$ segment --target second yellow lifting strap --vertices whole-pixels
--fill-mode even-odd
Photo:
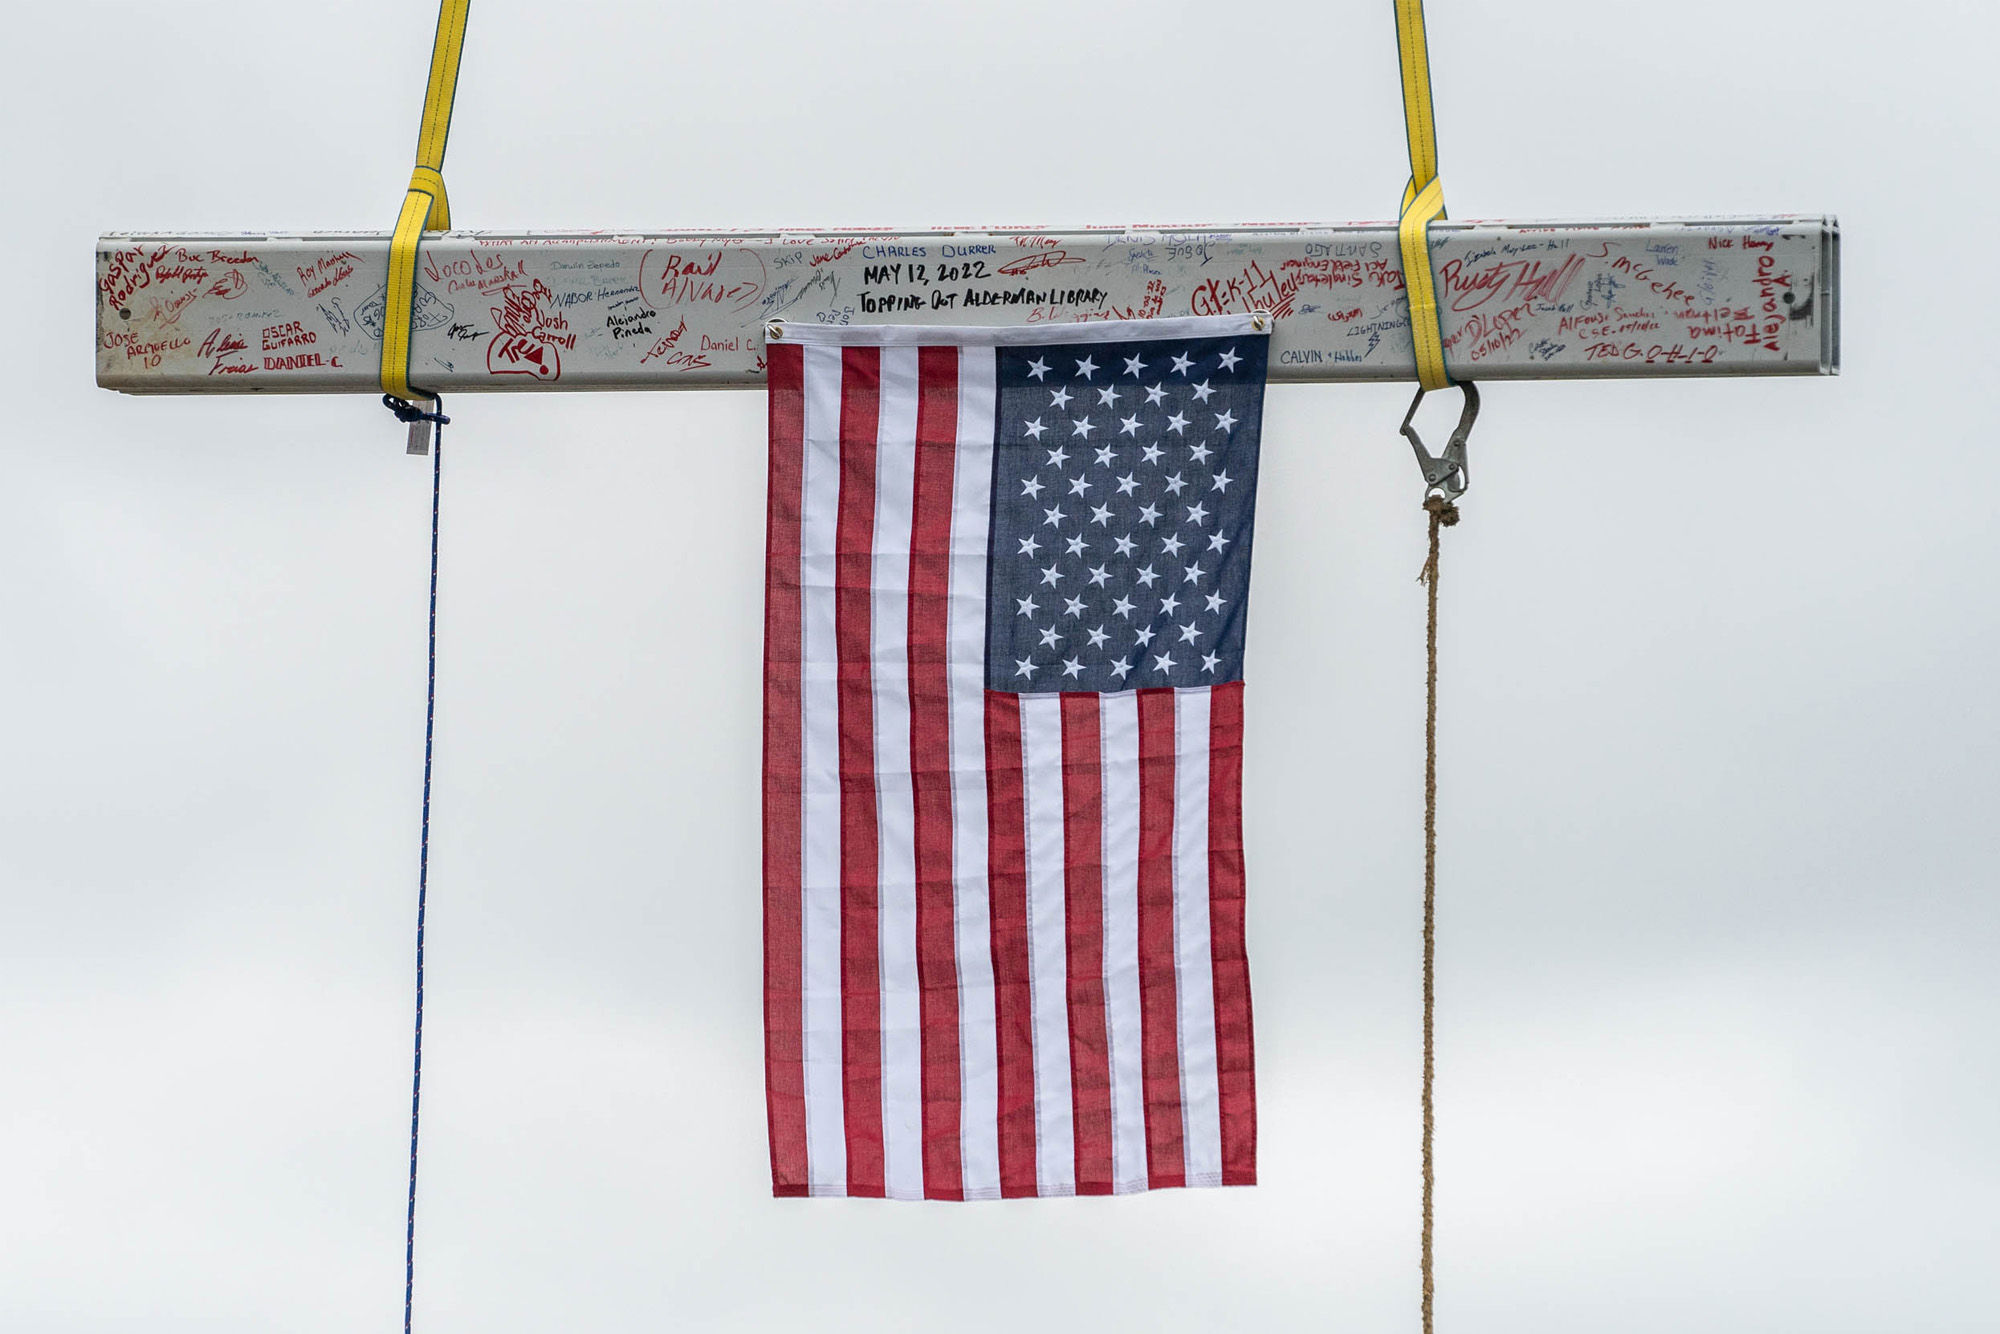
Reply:
[[[1403,100],[1412,175],[1403,197],[1399,221],[1399,238],[1419,383],[1425,391],[1441,389],[1453,383],[1446,369],[1428,241],[1428,224],[1446,214],[1437,168],[1437,154],[1422,0],[1395,0]]]
[[[379,382],[386,393],[404,401],[432,396],[410,384],[411,337],[418,251],[424,232],[450,229],[449,205],[442,171],[470,0],[441,0],[413,174],[391,239]]]

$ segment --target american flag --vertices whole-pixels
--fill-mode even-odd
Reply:
[[[947,1199],[1097,1194],[1255,1182],[1255,1105],[1240,806],[1243,650],[1268,328],[1262,316],[1233,316],[999,329],[783,326],[769,342],[770,469],[765,664],[764,845],[767,1105],[775,1194]]]

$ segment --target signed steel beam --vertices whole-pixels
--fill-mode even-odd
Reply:
[[[1275,317],[1270,378],[1279,381],[1411,380],[1415,377],[1394,225],[729,234],[435,234],[424,241],[416,298],[412,382],[437,392],[738,387],[762,384],[765,321],[993,325],[1265,310]],[[1830,217],[1643,222],[1436,224],[1431,235],[1449,365],[1457,376],[1481,380],[1837,373],[1839,361],[1838,225]],[[100,386],[132,393],[376,392],[387,259],[386,234],[188,236],[109,234],[97,246],[96,373]]]

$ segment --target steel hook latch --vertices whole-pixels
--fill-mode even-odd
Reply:
[[[1414,418],[1426,394],[1425,389],[1419,388],[1400,428],[1401,434],[1410,441],[1425,480],[1426,494],[1437,492],[1448,501],[1456,501],[1469,487],[1466,441],[1479,414],[1480,400],[1476,385],[1469,381],[1457,383],[1464,400],[1459,420],[1441,454],[1433,455],[1426,447],[1414,424]]]

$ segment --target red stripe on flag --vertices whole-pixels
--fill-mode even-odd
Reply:
[[[801,540],[804,448],[803,348],[793,345],[771,347],[768,375],[769,431],[769,482],[767,520],[767,576],[764,675],[763,825],[765,1044],[767,1110],[774,1196],[805,1196],[808,1190],[803,1061],[802,858]]]
[[[1243,721],[1243,682],[1216,685],[1211,691],[1209,854],[1210,924],[1214,979],[1213,986],[1223,1179],[1225,1185],[1255,1185],[1256,1115],[1254,1076],[1254,1043],[1245,926],[1245,872],[1241,809]]]
[[[917,887],[917,963],[920,991],[924,1182],[926,1198],[962,1200],[959,1013],[953,862],[953,807],[947,631],[950,583],[950,552],[958,409],[958,349],[926,347],[918,350],[918,399],[908,629],[909,686]]]
[[[1099,698],[1095,693],[1063,693],[1061,699],[1068,1010],[1076,1190],[1078,1194],[1111,1194],[1114,1184],[1111,1084],[1104,978],[1103,827],[1101,730]]]
[[[1152,1189],[1185,1186],[1184,1132],[1180,1086],[1174,895],[1175,691],[1165,688],[1138,690],[1140,818],[1138,869],[1139,956],[1142,1021],[1142,1062],[1149,1180]]]
[[[885,1196],[878,904],[879,865],[871,663],[871,597],[880,370],[879,348],[845,348],[843,354],[840,424],[840,482],[836,531],[835,588],[839,733],[843,1103],[846,1143],[848,1196]]]
[[[990,691],[986,694],[986,745],[989,812],[989,893],[996,1014],[998,1143],[1002,1197],[1037,1196],[1037,1136],[1028,918],[1025,769],[1019,696]]]

